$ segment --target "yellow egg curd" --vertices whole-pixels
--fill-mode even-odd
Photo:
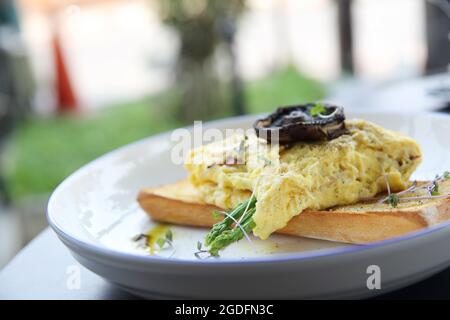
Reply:
[[[206,203],[213,204],[225,209],[233,208],[254,193],[257,199],[256,211],[253,217],[256,224],[253,233],[264,240],[273,232],[285,226],[291,218],[299,214],[306,209],[323,210],[334,206],[351,204],[385,191],[387,187],[386,178],[393,191],[400,191],[408,186],[410,177],[421,161],[421,151],[419,146],[414,140],[399,133],[388,130],[367,121],[355,119],[345,121],[349,133],[330,141],[316,142],[302,142],[287,146],[272,145],[253,134],[247,135],[237,134],[221,141],[205,145],[190,152],[185,164],[191,182],[198,191],[201,199]]]

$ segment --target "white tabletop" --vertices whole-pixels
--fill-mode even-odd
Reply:
[[[135,297],[110,284],[98,276],[78,264],[70,254],[68,249],[60,242],[52,230],[47,228],[18,254],[0,273],[0,299],[135,299]],[[421,298],[450,299],[450,268],[427,280],[404,289],[383,296],[380,298]],[[79,289],[69,289],[67,284],[71,273],[74,268],[80,268],[80,284]]]
[[[0,271],[0,299],[133,299],[133,296],[115,287],[93,273],[81,266],[71,255],[69,251],[59,240],[53,231],[47,228],[20,252],[4,269]],[[80,289],[69,289],[67,285],[70,275],[73,271],[74,266],[80,270]]]

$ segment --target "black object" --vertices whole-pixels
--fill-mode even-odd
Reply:
[[[352,0],[337,0],[338,18],[339,41],[340,47],[340,57],[341,67],[342,71],[348,73],[353,74],[354,70],[353,47],[352,17]]]
[[[427,49],[426,72],[428,75],[437,72],[441,72],[447,69],[450,63],[450,44],[449,40],[450,28],[450,17],[447,15],[450,10],[450,0],[430,0],[425,3],[426,27],[426,39]]]
[[[437,299],[450,299],[450,268],[445,269],[447,270],[442,271],[437,274],[432,276],[429,278],[417,283],[401,289],[385,294],[379,296],[374,298],[376,300],[385,300],[408,299],[424,300]]]
[[[301,141],[312,141],[329,140],[334,139],[348,132],[345,127],[345,117],[343,108],[328,104],[323,104],[310,103],[302,105],[279,107],[276,111],[265,118],[257,120],[254,124],[254,128],[258,137],[262,138],[270,142],[279,142],[281,144],[288,144]],[[273,140],[278,138],[278,141]]]

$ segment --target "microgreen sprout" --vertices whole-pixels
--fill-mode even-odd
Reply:
[[[156,241],[156,242],[160,248],[160,249],[164,249],[164,247],[168,247],[173,248],[173,234],[171,230],[169,229],[168,229],[165,234],[164,238],[158,238]]]
[[[438,185],[436,185],[438,184],[434,185],[434,187],[431,191],[430,194],[433,196],[441,195],[440,194],[438,190]]]
[[[148,235],[141,233],[134,236],[132,239],[133,242],[137,242],[139,247],[147,247],[148,239],[149,239]]]
[[[324,114],[326,111],[326,109],[324,105],[320,103],[316,103],[310,110],[309,112],[312,117],[315,117],[321,115],[319,114]]]
[[[396,206],[397,208],[399,201],[400,203],[400,199],[398,195],[394,193],[392,193],[388,196],[388,200],[387,200],[390,205],[395,208]]]
[[[198,241],[197,244],[197,252],[194,253],[194,254],[196,258],[201,260],[212,257],[209,252],[208,250],[204,249],[203,250],[203,246],[202,242]]]
[[[241,158],[242,157],[245,155],[246,147],[246,142],[248,139],[246,134],[243,139],[241,141],[238,148],[238,154]]]
[[[309,112],[312,117],[319,117],[325,119],[330,118],[334,116],[338,110],[337,108],[331,113],[330,114],[326,114],[327,110],[323,104],[321,103],[316,103],[310,110]]]
[[[415,180],[412,185],[406,189],[400,192],[396,193],[392,193],[386,174],[384,174],[384,178],[386,183],[386,187],[388,194],[387,196],[379,200],[379,203],[388,203],[393,207],[397,207],[400,202],[405,201],[413,201],[433,199],[442,199],[450,197],[450,194],[441,195],[439,192],[439,184],[441,181],[449,179],[450,175],[448,171],[445,171],[441,176],[437,175],[434,180],[426,184],[419,186]],[[428,195],[421,195],[406,197],[401,197],[402,195],[419,191],[420,190],[427,190]]]
[[[337,113],[338,109],[335,109],[333,112],[327,115],[325,115],[321,113],[318,114],[319,117],[325,119],[333,117],[333,116]]]
[[[269,159],[261,155],[258,155],[258,159],[263,161],[264,163],[264,167],[271,165],[273,165],[273,162]]]
[[[218,211],[213,211],[212,214],[213,218],[217,219],[221,217],[222,216],[220,212]]]
[[[152,240],[152,236],[147,234],[138,234],[132,238],[132,241],[137,242],[139,247],[149,249],[152,254],[155,254],[155,247],[158,245],[159,251],[167,249],[171,249],[172,251],[169,258],[175,254],[176,250],[173,244],[173,232],[169,229],[165,232],[164,236],[153,241]]]
[[[252,204],[252,201],[248,201],[247,205],[243,213],[239,219],[237,223],[237,225],[240,225],[242,221],[245,217],[249,209],[251,204]],[[253,189],[252,193],[250,197],[250,199],[256,199],[256,195],[255,195],[257,187],[258,187],[260,179],[257,179],[256,183]],[[254,203],[253,205],[255,205]]]

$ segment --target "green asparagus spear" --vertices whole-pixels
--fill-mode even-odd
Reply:
[[[241,227],[237,226],[234,229],[226,230],[217,236],[210,244],[209,253],[213,256],[219,256],[219,251],[223,249],[227,246],[242,239],[244,236],[244,232],[242,229],[247,233],[251,232],[256,225],[252,217],[256,209],[254,207],[250,209],[249,208],[246,215],[243,219],[240,224]]]
[[[248,211],[254,207],[256,203],[256,197],[252,196],[247,200],[240,204],[227,215],[223,220],[213,225],[212,229],[208,233],[205,240],[205,245],[210,246],[208,245],[212,244],[217,237],[227,231],[231,230],[234,220],[238,220],[242,215],[247,208]],[[246,216],[249,213],[247,212]]]

